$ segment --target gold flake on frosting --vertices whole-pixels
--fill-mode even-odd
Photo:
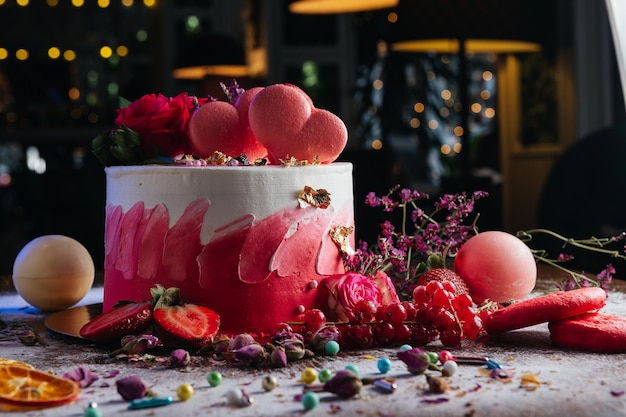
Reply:
[[[351,247],[349,237],[354,231],[354,226],[346,226],[338,225],[330,230],[330,236],[332,240],[336,243],[342,253],[350,256],[355,253],[354,249]]]
[[[319,189],[317,190],[309,186],[305,186],[303,191],[300,192],[298,196],[300,207],[304,208],[308,206],[313,206],[318,208],[325,209],[329,206],[331,201],[330,194],[327,190],[323,189]]]

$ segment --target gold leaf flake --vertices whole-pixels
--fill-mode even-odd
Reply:
[[[344,226],[340,225],[331,229],[329,233],[331,238],[338,246],[341,252],[350,256],[354,255],[355,252],[353,248],[351,247],[349,237],[354,231],[354,226]]]
[[[327,190],[323,189],[319,189],[317,190],[309,186],[305,186],[303,191],[299,193],[298,198],[299,203],[300,207],[304,208],[308,206],[313,206],[322,209],[326,209],[330,204],[330,194]]]
[[[524,388],[528,391],[533,391],[537,389],[541,384],[536,374],[532,373],[527,373],[521,376],[520,388]]]

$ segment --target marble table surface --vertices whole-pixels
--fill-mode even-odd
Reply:
[[[46,314],[30,306],[15,293],[0,293],[0,357],[23,361],[39,369],[61,375],[83,365],[98,376],[98,380],[82,390],[75,402],[52,408],[14,412],[10,414],[30,416],[82,416],[89,403],[97,403],[103,416],[305,416],[365,416],[380,417],[403,416],[455,416],[468,417],[491,416],[588,416],[593,417],[626,416],[626,354],[603,354],[563,350],[551,345],[546,323],[494,337],[483,337],[475,341],[464,341],[461,348],[453,350],[453,354],[487,356],[501,365],[509,375],[509,379],[492,378],[483,365],[460,365],[457,374],[448,378],[449,389],[440,394],[429,392],[425,375],[409,375],[404,364],[395,357],[396,349],[373,349],[365,351],[341,352],[336,356],[317,357],[294,362],[282,369],[250,369],[226,365],[204,356],[193,355],[191,364],[183,369],[172,369],[160,362],[134,361],[109,355],[111,349],[48,329],[45,324]],[[305,368],[326,369],[335,372],[350,364],[358,367],[362,378],[380,377],[376,361],[383,356],[390,359],[393,367],[385,376],[395,379],[398,388],[392,394],[367,384],[357,397],[344,400],[330,393],[320,393],[320,404],[307,412],[297,399],[304,389],[299,377]],[[116,391],[115,380],[125,376],[139,376],[154,393],[163,396],[174,396],[174,402],[168,406],[141,410],[128,410],[128,405]],[[604,312],[626,315],[626,286],[624,282],[613,282]],[[225,394],[232,389],[245,390],[255,401],[244,408],[228,405]],[[15,335],[26,327],[36,330],[45,340],[32,346],[24,346]],[[176,398],[176,388],[184,383],[192,384],[195,392],[192,398],[183,402]],[[278,387],[268,393],[262,389],[261,380],[270,373],[278,379]],[[102,287],[95,287],[80,304],[87,305],[101,301]],[[206,376],[213,371],[220,371],[224,380],[218,387],[210,387]],[[527,375],[537,379],[539,385],[525,386],[522,382]],[[440,351],[442,347],[438,342],[423,348],[432,351]],[[539,281],[535,296],[551,283]],[[168,350],[156,352],[156,357],[169,355]],[[0,414],[8,410],[0,404]]]

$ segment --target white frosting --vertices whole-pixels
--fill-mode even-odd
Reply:
[[[202,243],[207,243],[213,230],[247,214],[253,214],[256,219],[261,219],[282,209],[298,207],[297,197],[306,185],[316,189],[325,189],[330,193],[331,203],[334,207],[340,207],[353,202],[352,163],[334,163],[332,164],[291,167],[271,166],[214,166],[200,167],[162,166],[158,165],[111,167],[106,168],[107,183],[106,192],[107,204],[118,205],[126,212],[136,201],[143,201],[146,208],[150,208],[160,203],[167,202],[171,226],[176,222],[190,203],[200,197],[208,197],[211,205],[205,217],[200,239]]]

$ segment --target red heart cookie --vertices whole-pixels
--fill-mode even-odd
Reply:
[[[214,152],[218,151],[234,158],[244,153],[252,161],[258,158],[262,158],[267,155],[267,151],[263,145],[258,142],[251,129],[248,120],[249,105],[254,96],[264,88],[257,87],[248,90],[236,99],[234,104],[222,101],[215,101],[204,104],[195,111],[189,121],[188,129],[189,139],[198,157],[205,158],[211,156]]]
[[[256,94],[250,105],[249,112],[249,122],[255,136],[268,150],[271,163],[278,163],[279,159],[284,159],[291,157],[301,160],[313,161],[316,156],[321,163],[329,163],[335,160],[343,150],[347,142],[348,137],[347,128],[340,118],[328,111],[315,108],[309,96],[297,87],[287,84],[277,84],[267,87]]]

